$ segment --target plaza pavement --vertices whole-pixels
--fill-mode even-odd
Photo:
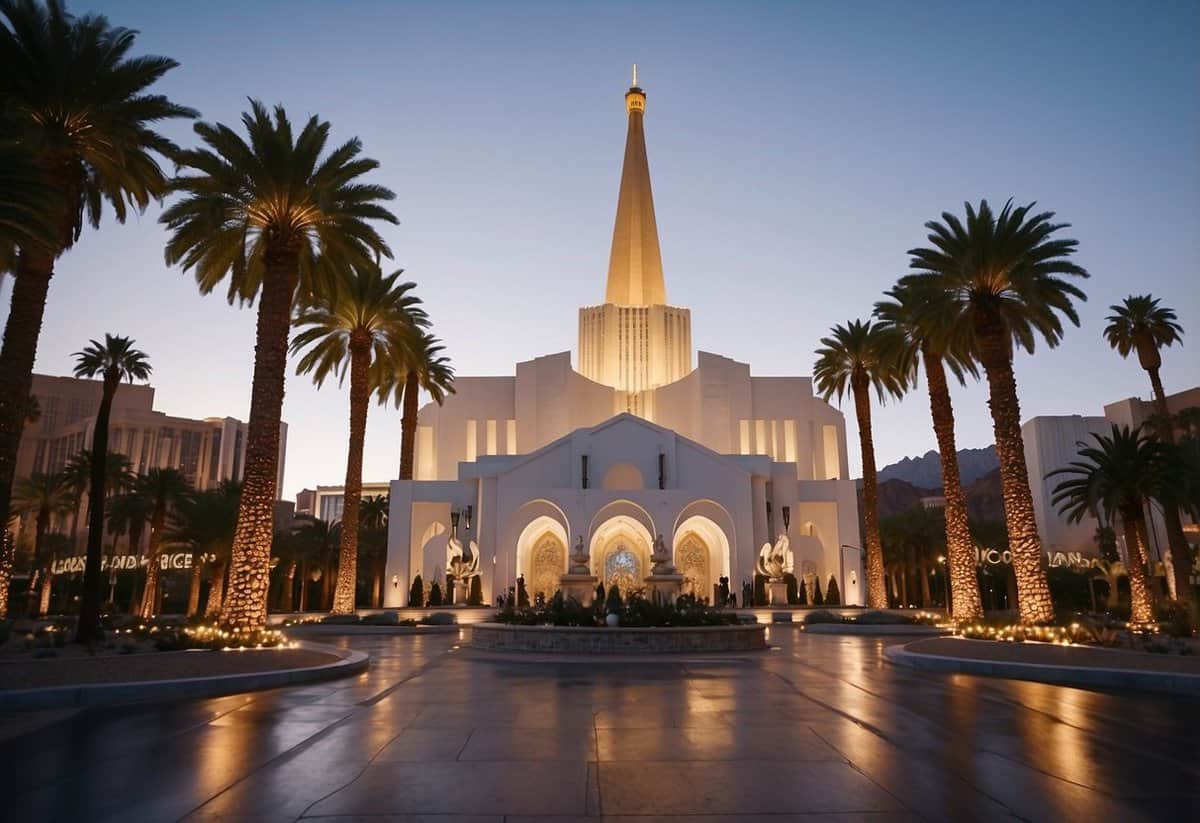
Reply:
[[[338,681],[210,700],[0,718],[2,819],[28,821],[295,821],[544,821],[576,819],[702,821],[1104,820],[1200,818],[1200,699],[1111,693],[900,669],[883,661],[882,648],[894,640],[806,635],[793,627],[771,627],[772,651],[718,660],[695,658],[566,662],[545,658],[488,656],[459,647],[455,635],[321,638],[370,651],[373,665],[366,674]]]

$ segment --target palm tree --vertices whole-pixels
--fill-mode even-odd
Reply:
[[[336,281],[337,287],[316,296],[311,306],[301,311],[295,323],[300,329],[292,343],[292,353],[304,352],[297,366],[297,375],[311,373],[318,389],[329,375],[336,375],[340,386],[349,370],[350,382],[350,409],[349,442],[342,518],[346,523],[358,523],[361,496],[363,451],[370,396],[379,386],[372,384],[372,363],[394,363],[414,348],[413,341],[428,321],[417,297],[411,293],[416,284],[411,282],[397,283],[401,270],[385,276],[377,266],[346,273]],[[358,544],[358,528],[342,528],[339,569],[332,610],[336,614],[351,614],[355,609]]]
[[[96,459],[97,454],[107,456],[108,427],[113,399],[121,380],[147,380],[152,370],[144,352],[134,348],[134,341],[130,338],[106,334],[104,343],[92,339],[89,346],[73,355],[76,359],[75,376],[92,378],[102,375],[103,383],[101,400],[94,423],[89,498],[88,536],[83,591],[76,641],[82,643],[92,643],[99,631],[101,592],[101,570],[105,491],[107,478],[105,459]]]
[[[167,514],[191,493],[191,486],[182,473],[176,468],[155,468],[138,478],[135,492],[144,498],[150,511],[150,533],[145,583],[138,615],[146,620],[157,614],[161,600],[159,583],[161,576],[161,557]]]
[[[1002,494],[1017,586],[1020,618],[1026,622],[1046,622],[1055,616],[1042,560],[1042,544],[1037,530],[1020,425],[1020,411],[1013,368],[1014,345],[1033,353],[1039,335],[1052,348],[1062,339],[1062,315],[1078,326],[1078,316],[1071,301],[1087,299],[1081,290],[1065,278],[1088,276],[1086,270],[1067,259],[1076,251],[1077,241],[1053,236],[1067,225],[1053,223],[1053,212],[1030,214],[1034,204],[1015,208],[1009,200],[997,216],[984,200],[977,209],[966,203],[966,225],[950,212],[942,215],[943,222],[928,222],[930,248],[910,249],[910,267],[920,273],[902,281],[940,290],[947,296],[955,324],[965,327],[973,337],[971,349],[986,373],[989,386],[989,401],[1001,474]]]
[[[97,228],[107,203],[118,222],[124,222],[130,209],[140,211],[166,193],[167,179],[157,158],[172,156],[177,147],[151,127],[162,120],[195,116],[195,112],[147,90],[178,63],[162,56],[129,56],[137,34],[133,30],[111,26],[105,17],[92,14],[77,17],[67,13],[61,0],[0,0],[0,64],[6,125],[34,159],[52,193],[52,243],[23,245],[13,267],[16,276],[0,354],[0,523],[7,522],[16,459],[24,423],[20,408],[31,390],[32,372],[49,286],[57,258],[78,240],[85,221]]]
[[[854,320],[845,325],[834,326],[830,337],[822,338],[813,373],[813,382],[826,402],[835,395],[841,400],[849,387],[855,403],[863,467],[863,491],[867,564],[868,605],[872,608],[886,608],[887,600],[883,558],[878,516],[878,490],[871,424],[870,391],[873,386],[880,404],[889,396],[899,398],[907,389],[915,376],[915,362],[896,329],[890,326]]]
[[[368,266],[391,252],[371,221],[397,222],[381,203],[395,196],[383,187],[361,183],[358,178],[378,167],[375,161],[360,157],[361,143],[354,138],[324,156],[330,125],[313,116],[296,136],[282,106],[275,108],[273,117],[261,103],[251,100],[251,111],[241,117],[250,142],[225,125],[196,124],[195,129],[207,147],[182,152],[178,160],[183,172],[173,188],[182,195],[161,217],[171,232],[165,259],[194,271],[201,291],[207,294],[228,277],[228,298],[245,302],[259,298],[254,371],[243,483],[229,586],[221,620],[229,627],[255,631],[265,626],[278,459],[279,432],[291,316],[298,295],[303,304],[324,288],[327,272]]]
[[[75,508],[73,513],[70,538],[72,548],[77,548],[77,530],[82,501],[90,486],[93,468],[91,450],[83,449],[69,460],[63,470],[66,479],[74,494]],[[121,453],[109,451],[106,456],[104,464],[106,495],[120,494],[131,488],[135,478],[129,458]],[[88,503],[88,511],[90,514],[92,504],[89,496]]]
[[[169,516],[163,538],[164,545],[190,550],[191,556],[191,580],[186,614],[189,618],[198,615],[203,565],[207,556],[215,569],[221,569],[232,545],[236,524],[241,484],[235,481],[221,481],[217,488],[185,495],[177,501]]]
[[[390,499],[387,494],[364,498],[361,505],[359,519],[362,536],[361,541],[364,545],[363,553],[372,569],[372,607],[381,608],[383,603],[383,581],[385,570],[387,547],[387,527]]]
[[[36,157],[23,142],[10,133],[15,130],[10,122],[0,118],[0,277],[16,269],[21,247],[30,248],[45,253],[53,248],[56,231],[53,217],[55,198],[46,176],[36,162]]]
[[[35,473],[14,484],[12,510],[15,515],[33,515],[35,523],[35,536],[31,570],[40,575],[44,592],[43,601],[48,601],[51,572],[48,560],[44,555],[46,537],[54,519],[63,517],[72,510],[73,500],[70,489],[62,473]],[[38,614],[41,610],[34,606],[36,594],[32,574],[28,594],[28,615]]]
[[[874,313],[880,320],[898,331],[904,343],[919,354],[926,376],[933,426],[938,446],[945,504],[945,527],[948,562],[952,589],[952,615],[957,620],[969,620],[982,617],[983,611],[977,575],[974,543],[971,537],[965,496],[958,467],[954,412],[946,378],[947,367],[962,386],[966,373],[977,378],[978,372],[970,356],[969,337],[963,333],[963,327],[947,322],[946,301],[940,292],[911,286],[898,286],[885,293],[891,299],[876,303]]]
[[[1146,577],[1147,549],[1145,507],[1150,500],[1175,504],[1173,491],[1180,483],[1182,468],[1172,446],[1147,435],[1144,430],[1113,424],[1109,435],[1093,434],[1094,445],[1079,444],[1078,460],[1061,469],[1049,473],[1046,477],[1065,476],[1054,488],[1052,502],[1070,522],[1078,522],[1090,514],[1107,526],[1118,515],[1123,527],[1128,557],[1127,570],[1130,582],[1132,623],[1151,624],[1154,619],[1152,598]]]
[[[1162,361],[1160,349],[1182,342],[1183,330],[1173,309],[1159,304],[1159,300],[1148,294],[1127,296],[1121,304],[1110,306],[1111,314],[1104,332],[1107,343],[1124,358],[1136,351],[1140,366],[1148,373],[1153,391],[1157,435],[1166,443],[1175,443],[1174,428],[1160,374]],[[1166,506],[1163,511],[1165,528],[1171,555],[1173,575],[1172,588],[1177,599],[1187,603],[1192,599],[1190,578],[1192,566],[1190,551],[1177,507]]]
[[[328,589],[327,582],[331,566],[337,561],[341,528],[339,523],[333,523],[314,517],[297,518],[299,524],[293,532],[294,541],[293,548],[300,567],[301,585],[298,611],[304,611],[308,609],[310,575],[313,570],[319,569],[326,584],[322,589]],[[318,610],[323,609],[323,602],[318,604]]]
[[[454,374],[449,359],[441,354],[444,349],[439,340],[426,332],[422,332],[414,339],[412,348],[395,362],[378,364],[372,379],[379,387],[377,391],[381,405],[392,400],[399,408],[402,404],[401,433],[401,454],[399,479],[412,479],[415,453],[415,438],[418,419],[418,400],[421,389],[427,391],[433,400],[440,405],[448,394],[454,392]]]

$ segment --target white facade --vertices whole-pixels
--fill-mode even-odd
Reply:
[[[635,87],[625,96],[629,126],[605,303],[579,310],[580,369],[574,369],[569,351],[520,362],[511,377],[459,377],[444,405],[428,404],[418,414],[414,479],[391,482],[386,606],[406,606],[410,584],[418,572],[426,582],[443,578],[453,513],[459,518],[458,539],[478,546],[484,594],[489,603],[524,576],[530,594],[552,595],[578,541],[587,547],[593,573],[604,582],[641,587],[657,535],[672,549],[687,590],[709,599],[719,578],[728,575],[733,592],[753,578],[759,548],[787,531],[798,575],[820,576],[823,589],[835,575],[845,603],[862,603],[863,589],[855,486],[848,476],[844,419],[841,413],[813,395],[810,377],[752,377],[749,365],[701,351],[693,368],[689,310],[667,304],[642,129],[646,93]]]

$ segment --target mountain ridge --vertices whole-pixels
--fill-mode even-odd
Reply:
[[[899,480],[919,488],[936,491],[942,488],[940,454],[935,450],[931,450],[918,457],[908,457],[884,467],[878,471],[878,481],[882,483],[889,480]],[[984,448],[972,449],[961,449],[957,452],[961,481],[964,486],[968,486],[997,469],[999,465],[994,446],[990,445]]]

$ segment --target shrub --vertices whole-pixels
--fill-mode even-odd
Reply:
[[[835,576],[831,574],[825,596],[825,603],[828,605],[840,605],[840,590]]]
[[[819,577],[814,576],[813,581],[812,604],[815,606],[820,606],[825,604],[822,595]]]
[[[469,593],[467,603],[471,606],[483,606],[483,595],[481,577],[477,575],[470,579]]]
[[[805,624],[838,624],[843,622],[841,617],[827,610],[814,610],[805,615],[804,620]]]
[[[874,610],[865,612],[859,615],[855,622],[862,625],[910,625],[916,623],[916,618],[907,615]]]
[[[606,614],[620,614],[623,607],[623,603],[619,587],[615,582],[611,586],[607,594],[605,602],[605,610]]]
[[[767,595],[766,586],[767,580],[766,576],[759,574],[755,574],[753,584],[753,602],[755,606],[767,606]]]
[[[606,597],[605,588],[603,582],[597,583],[594,602],[598,604],[604,603]]]
[[[320,620],[320,624],[337,625],[356,625],[361,622],[358,614],[331,614],[324,617]]]
[[[428,606],[435,607],[443,605],[442,591],[440,585],[436,582],[432,584],[429,597]]]
[[[1184,604],[1177,600],[1169,600],[1156,604],[1155,615],[1160,622],[1164,631],[1169,637],[1178,638],[1186,638],[1192,636],[1192,626],[1188,607]]]
[[[1093,574],[1091,570],[1080,572],[1065,566],[1047,568],[1046,574],[1052,600],[1057,608],[1078,612],[1090,611],[1092,607],[1092,600],[1090,588],[1090,581]]]
[[[786,596],[788,604],[795,605],[799,603],[797,579],[795,575],[791,573],[785,573],[784,578],[786,586]]]
[[[410,590],[408,606],[418,608],[425,606],[424,597],[424,584],[421,575],[417,574],[414,578]]]
[[[524,576],[520,575],[517,581],[517,608],[529,608],[529,597],[525,582]]]
[[[452,625],[456,624],[456,615],[446,612],[435,612],[421,619],[419,622],[426,625],[437,626]],[[435,588],[438,585],[434,584]]]
[[[808,605],[807,587],[803,578],[799,578],[798,581],[797,604],[803,606]]]
[[[365,615],[362,617],[360,622],[364,625],[374,625],[391,626],[400,625],[399,614],[394,611],[386,611],[381,613]]]

